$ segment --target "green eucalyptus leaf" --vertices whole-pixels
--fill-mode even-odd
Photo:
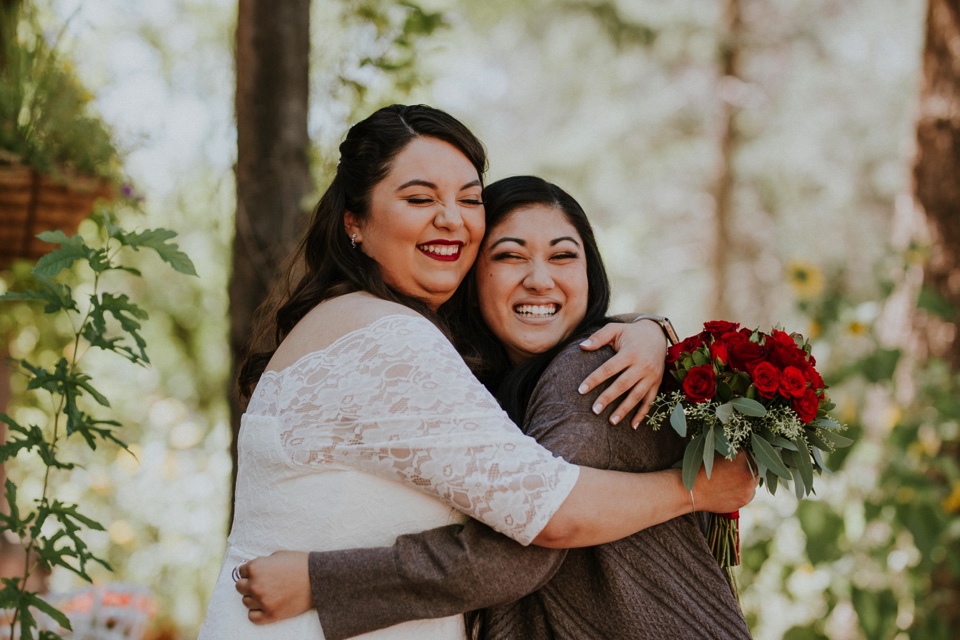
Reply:
[[[751,434],[751,440],[752,450],[755,458],[760,461],[771,471],[781,478],[787,480],[791,479],[790,472],[784,464],[780,456],[774,447],[763,438],[755,434]]]
[[[685,414],[683,408],[682,403],[678,403],[671,412],[670,421],[671,425],[678,435],[685,438],[687,434],[687,424]]]
[[[700,434],[689,442],[685,450],[683,458],[682,476],[684,485],[688,490],[692,490],[698,472],[703,460],[703,454],[705,446],[705,439],[704,434]]]
[[[828,430],[820,431],[820,435],[823,440],[837,448],[843,448],[851,445],[854,441],[851,439]]]
[[[818,418],[811,422],[809,426],[822,428],[829,429],[840,429],[841,425],[833,420],[826,418],[822,417]]]
[[[771,495],[775,495],[777,489],[779,484],[779,477],[772,471],[768,469],[764,474],[768,491]]]
[[[707,478],[711,477],[714,462],[716,441],[715,436],[715,432],[716,428],[712,426],[705,435],[704,439],[703,462]]]
[[[792,467],[790,470],[793,477],[794,489],[795,496],[798,500],[802,500],[805,495],[805,488],[803,483],[803,479],[798,468]]]
[[[715,441],[715,450],[721,455],[725,457],[731,457],[733,453],[733,449],[722,428],[718,429],[714,429]]]
[[[823,459],[822,453],[819,448],[813,448],[811,451],[814,459],[818,466],[821,471],[828,474],[832,474],[832,470],[828,468]]]
[[[768,440],[773,446],[792,451],[798,451],[795,444],[791,441],[783,437],[784,436],[775,435],[771,437],[767,437]]]
[[[762,404],[755,400],[745,397],[739,397],[729,400],[732,407],[742,414],[753,417],[762,417],[766,414],[767,410]]]
[[[793,442],[797,449],[795,457],[797,463],[796,466],[799,471],[802,478],[804,487],[809,491],[813,485],[813,468],[809,451],[807,444],[801,437],[797,437]]]
[[[723,424],[728,424],[733,416],[733,408],[732,404],[728,402],[720,405],[715,408],[715,413],[719,421]]]

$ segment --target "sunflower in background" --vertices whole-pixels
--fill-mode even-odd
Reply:
[[[802,261],[791,261],[786,264],[787,278],[798,300],[803,301],[809,301],[818,297],[824,291],[824,277],[822,271],[813,263]]]

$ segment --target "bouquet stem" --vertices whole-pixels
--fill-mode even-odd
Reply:
[[[708,545],[724,574],[734,595],[739,603],[739,588],[736,573],[736,569],[740,563],[739,511],[725,514],[711,514],[707,532]]]

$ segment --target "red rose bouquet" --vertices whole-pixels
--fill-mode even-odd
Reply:
[[[703,331],[668,348],[666,369],[679,384],[679,390],[660,392],[648,417],[652,428],[658,428],[667,420],[680,436],[689,438],[681,466],[684,485],[691,490],[701,464],[709,478],[716,453],[732,459],[741,450],[749,451],[762,482],[773,495],[780,482],[793,484],[798,500],[813,492],[813,475],[828,471],[822,455],[853,442],[838,433],[845,428],[828,416],[833,407],[808,343],[802,335],[775,328],[768,334],[725,321],[705,322]],[[709,545],[723,568],[739,565],[738,513],[713,515],[708,531]]]

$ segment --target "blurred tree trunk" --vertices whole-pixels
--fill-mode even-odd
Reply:
[[[957,330],[960,319],[960,0],[929,0],[927,18],[917,128],[917,155],[914,167],[916,199],[925,214],[931,242],[931,255],[924,268],[924,287],[945,301],[946,317],[935,319],[926,314],[919,314],[918,323],[928,355],[943,357],[955,372],[960,372],[960,337]],[[960,628],[960,582],[954,569],[942,562],[931,577],[937,610],[949,628]],[[958,456],[957,449],[944,448],[942,455]]]
[[[955,370],[960,369],[960,336],[956,335],[960,319],[960,0],[929,0],[917,132],[917,156],[914,168],[916,199],[925,212],[931,238],[932,255],[925,267],[924,286],[948,303],[944,308],[952,308],[952,315],[927,330],[927,344],[931,354],[945,358]]]
[[[740,0],[726,0],[724,9],[721,42],[718,94],[721,106],[719,145],[720,155],[714,191],[715,207],[713,240],[714,244],[710,266],[715,280],[713,290],[715,295],[710,308],[711,317],[717,319],[733,319],[736,311],[732,308],[731,281],[731,263],[738,253],[735,249],[736,237],[734,231],[733,190],[735,179],[733,163],[738,141],[736,119],[740,107],[723,87],[740,81],[740,44],[742,23],[740,16]]]
[[[234,372],[252,334],[255,310],[266,297],[285,258],[298,239],[304,220],[303,204],[312,189],[309,161],[309,141],[307,129],[308,99],[309,21],[310,0],[239,0],[236,40],[236,66],[237,74],[236,107],[238,151],[236,169],[237,208],[230,296],[230,341]],[[242,410],[234,387],[230,395],[234,487],[236,478],[236,444]]]

